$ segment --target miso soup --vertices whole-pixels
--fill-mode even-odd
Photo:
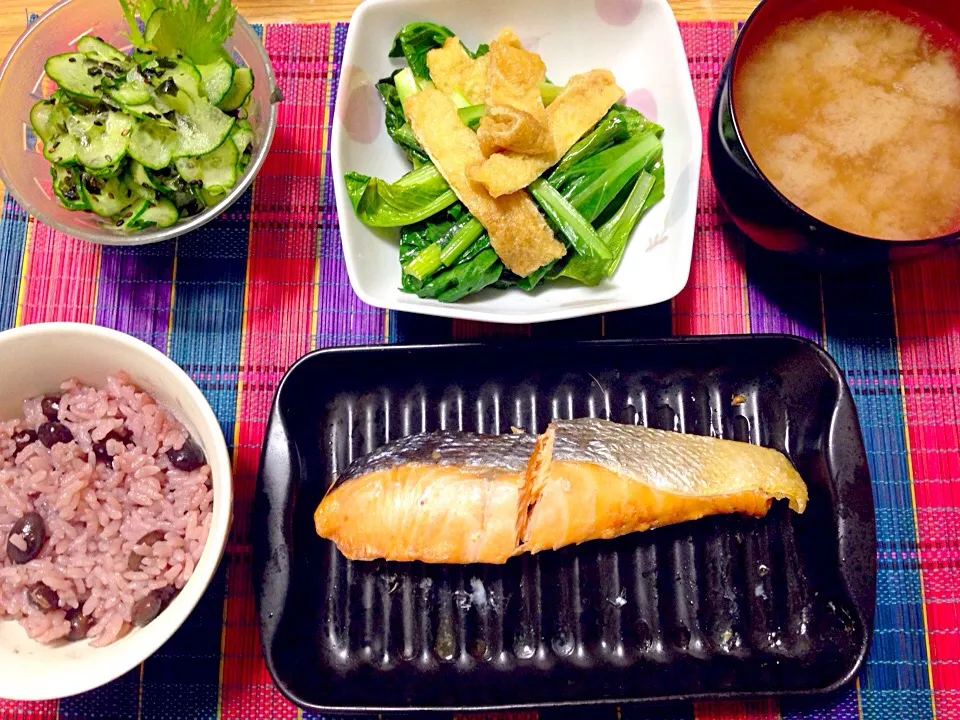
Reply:
[[[745,145],[761,170],[783,195],[811,215],[847,231],[874,238],[907,240],[937,237],[960,227],[960,69],[956,50],[937,44],[922,26],[881,11],[847,10],[824,12],[782,24],[745,56],[734,78],[735,111]]]

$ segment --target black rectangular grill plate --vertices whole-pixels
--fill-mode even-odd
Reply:
[[[324,350],[309,354],[292,366],[277,390],[261,462],[254,516],[254,578],[265,658],[273,679],[288,698],[304,707],[341,712],[488,709],[829,692],[853,678],[866,654],[874,612],[876,552],[873,503],[862,436],[850,392],[832,360],[815,345],[794,337],[763,336],[635,341],[513,343]],[[800,517],[778,502],[765,519],[719,517],[512,560],[504,566],[454,566],[346,561],[333,544],[316,536],[311,515],[326,489],[352,459],[402,435],[440,428],[499,433],[514,427],[541,433],[551,418],[591,416],[754,442],[787,452],[810,488],[810,507]]]

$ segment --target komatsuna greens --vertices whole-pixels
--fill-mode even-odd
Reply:
[[[394,182],[350,171],[345,178],[348,194],[358,218],[370,227],[400,229],[399,257],[403,291],[443,302],[455,302],[486,289],[531,291],[544,284],[567,282],[595,286],[612,276],[620,264],[633,229],[648,210],[663,199],[665,186],[662,137],[665,129],[633,109],[618,103],[558,161],[527,188],[558,239],[568,246],[567,256],[522,278],[513,275],[498,258],[483,227],[459,201],[420,146],[404,114],[403,101],[408,95],[433,86],[426,55],[456,35],[449,28],[430,22],[413,22],[399,29],[388,56],[405,59],[408,65],[376,83],[384,105],[386,131],[407,157],[414,169]],[[471,105],[457,93],[452,98],[464,123],[474,129],[486,111],[484,105]],[[547,81],[540,86],[545,107],[564,89]],[[482,56],[490,49],[482,44],[476,51],[463,47],[471,58]]]

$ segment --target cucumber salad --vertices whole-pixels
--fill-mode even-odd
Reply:
[[[131,52],[127,54],[97,37],[82,36],[73,51],[47,58],[44,72],[58,86],[51,96],[35,104],[29,116],[34,131],[42,142],[44,157],[51,162],[52,189],[62,205],[71,210],[91,212],[108,220],[117,228],[132,232],[153,226],[164,228],[219,203],[237,182],[249,164],[254,133],[247,116],[254,79],[250,68],[236,66],[223,45],[233,28],[236,12],[228,0],[119,0],[130,29]]]

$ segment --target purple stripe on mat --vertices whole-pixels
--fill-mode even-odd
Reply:
[[[162,352],[166,352],[171,305],[171,297],[175,242],[167,242],[156,245],[133,248],[105,247],[102,251],[97,301],[96,324],[120,330],[150,344]]]
[[[819,343],[823,343],[822,328],[820,276],[818,272],[803,267],[795,263],[786,263],[781,259],[745,240],[745,260],[747,272],[750,331],[754,333],[780,333],[800,336]]]
[[[384,341],[384,311],[365,305],[355,294],[350,284],[341,248],[341,237],[335,207],[334,185],[336,178],[329,172],[333,122],[336,122],[332,107],[338,88],[340,67],[347,30],[345,22],[335,25],[332,75],[334,79],[330,92],[329,126],[326,133],[325,164],[328,171],[324,181],[320,241],[321,266],[319,284],[317,347],[379,343]]]
[[[851,685],[844,688],[836,694],[826,698],[817,698],[812,700],[792,698],[781,700],[780,704],[782,720],[855,720],[861,716],[855,687]]]

